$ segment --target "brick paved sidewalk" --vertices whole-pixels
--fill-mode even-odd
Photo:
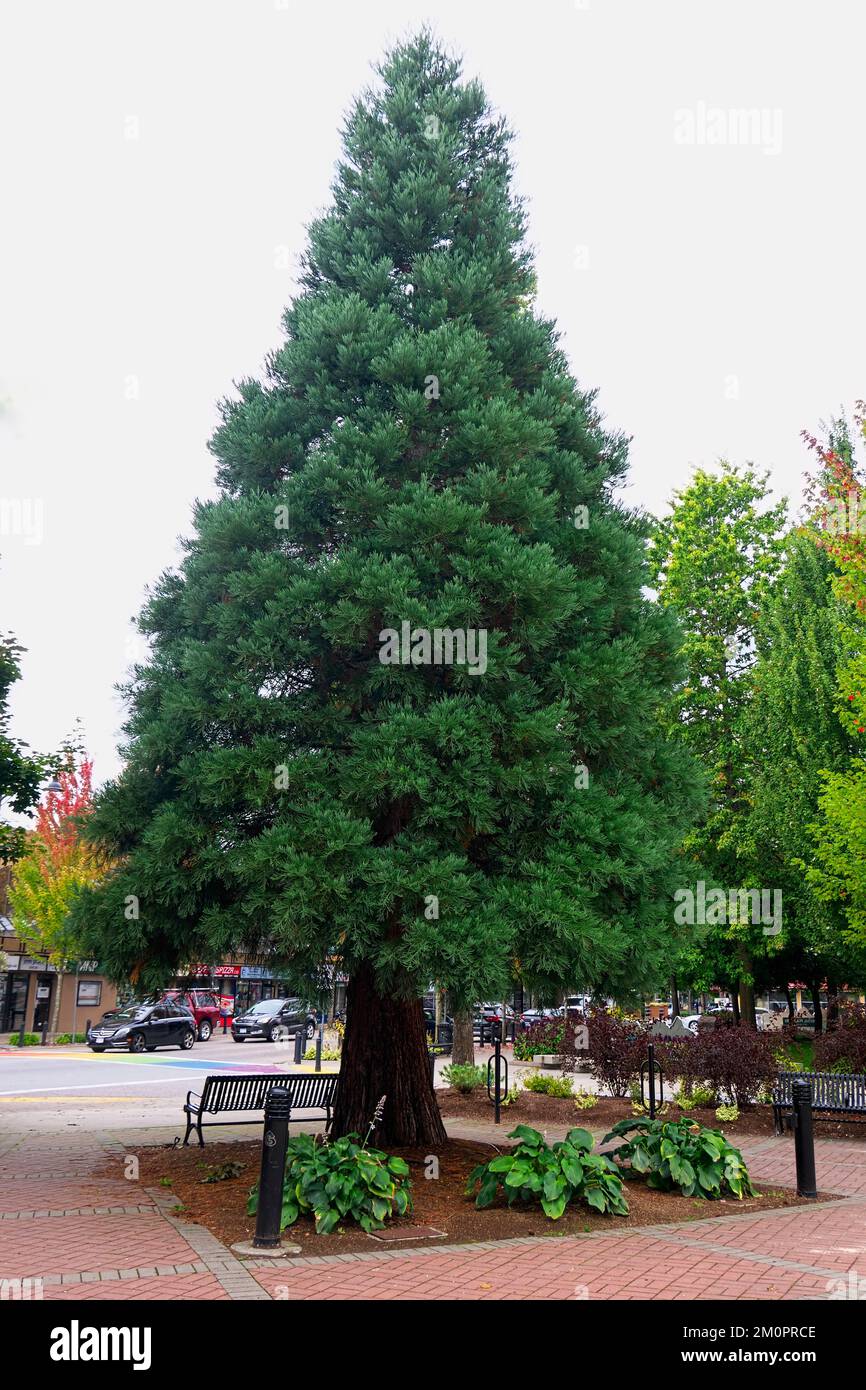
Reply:
[[[803,1300],[836,1297],[866,1278],[866,1144],[817,1140],[816,1155],[821,1189],[842,1194],[841,1200],[765,1212],[576,1237],[541,1238],[273,1261],[240,1261],[206,1230],[179,1220],[170,1210],[174,1197],[123,1178],[125,1149],[108,1135],[74,1139],[37,1135],[0,1144],[0,1279],[42,1279],[45,1299],[463,1300],[628,1299],[680,1300],[725,1299]],[[793,1146],[788,1138],[751,1141],[741,1146],[757,1182],[793,1184]]]

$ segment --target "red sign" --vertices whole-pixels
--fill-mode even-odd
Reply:
[[[197,978],[224,977],[239,977],[241,973],[241,965],[222,965],[212,966],[204,964],[196,964],[189,967],[188,971],[182,972]]]

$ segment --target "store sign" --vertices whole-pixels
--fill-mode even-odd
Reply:
[[[273,970],[263,966],[255,965],[246,965],[241,967],[240,978],[246,980],[269,980],[275,978]]]
[[[6,968],[9,970],[18,970],[20,965],[20,954],[5,954]]]
[[[47,973],[51,973],[56,972],[57,967],[49,963],[44,959],[27,956],[22,956],[20,962],[19,968],[24,971],[37,971]]]
[[[237,978],[241,976],[242,968],[240,965],[220,965],[215,967],[213,972],[214,976],[219,978],[226,977]]]
[[[80,974],[96,974],[101,973],[100,968],[100,962],[96,959],[91,958],[71,962],[68,967],[70,972]]]

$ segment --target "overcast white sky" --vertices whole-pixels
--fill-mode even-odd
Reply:
[[[578,379],[597,388],[609,422],[633,435],[631,497],[658,511],[696,463],[751,460],[771,470],[776,491],[797,497],[807,459],[798,433],[865,394],[863,252],[864,10],[843,0],[656,0],[438,0],[39,0],[6,0],[0,56],[0,127],[3,212],[0,224],[0,498],[0,624],[27,646],[23,681],[13,690],[14,733],[41,750],[55,747],[80,716],[100,781],[116,772],[120,705],[113,688],[136,653],[130,623],[148,583],[177,558],[176,536],[189,529],[192,499],[212,491],[212,461],[206,449],[217,401],[275,345],[309,218],[326,204],[342,113],[386,44],[427,19],[458,50],[515,128],[519,189],[529,200],[543,311],[557,317]],[[751,140],[725,122],[721,144],[718,110],[758,112]]]

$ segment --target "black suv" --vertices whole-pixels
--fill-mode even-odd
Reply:
[[[231,1029],[233,1040],[239,1043],[249,1040],[281,1041],[302,1030],[308,1039],[315,1035],[317,1024],[315,1016],[309,1012],[298,998],[263,1000],[251,1007],[248,1011],[233,1019]]]
[[[88,1031],[87,1042],[92,1050],[100,1053],[111,1047],[123,1047],[134,1053],[151,1052],[159,1047],[175,1045],[187,1050],[195,1044],[196,1026],[194,1017],[190,1010],[175,1000],[167,999],[159,1002],[133,1003],[105,1014],[99,1022]]]

